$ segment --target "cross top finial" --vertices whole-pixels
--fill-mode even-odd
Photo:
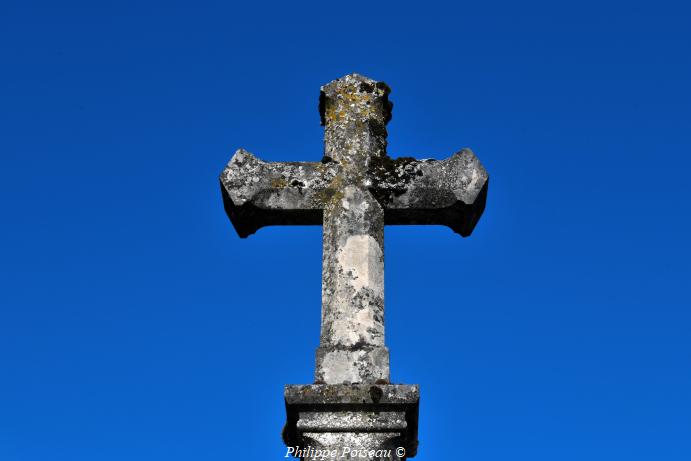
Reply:
[[[387,99],[391,90],[386,83],[374,80],[356,73],[352,73],[331,82],[321,87],[319,107],[322,125],[327,125],[331,122],[344,122],[353,117],[365,121],[372,119],[381,121],[384,125],[391,119],[392,103]]]

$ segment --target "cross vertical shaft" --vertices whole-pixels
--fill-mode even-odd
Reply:
[[[365,79],[351,78],[336,81],[322,88],[321,104],[325,129],[325,161],[332,161],[341,165],[338,188],[325,205],[323,223],[322,314],[320,343],[314,381],[330,384],[389,382],[389,357],[384,341],[384,210],[367,188],[369,180],[366,176],[372,158],[386,156],[386,123],[389,117],[388,88],[383,84],[374,84]]]

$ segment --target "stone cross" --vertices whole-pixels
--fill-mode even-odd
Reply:
[[[442,224],[464,236],[469,236],[484,209],[489,175],[470,149],[463,149],[445,160],[417,160],[406,157],[392,159],[387,154],[387,123],[391,118],[392,103],[387,99],[390,91],[387,85],[356,74],[352,74],[322,86],[319,103],[322,124],[325,128],[324,155],[321,162],[264,162],[241,148],[236,152],[220,177],[225,209],[239,236],[244,238],[266,225],[323,225],[322,313],[320,345],[317,354],[315,383],[389,383],[389,356],[384,340],[384,225],[419,224]]]
[[[225,209],[239,236],[244,238],[266,225],[323,225],[322,303],[320,344],[317,350],[315,385],[286,385],[285,394],[287,420],[283,436],[290,454],[309,461],[350,458],[399,461],[416,455],[419,386],[390,384],[389,357],[384,334],[384,225],[431,224],[445,225],[463,236],[469,236],[484,210],[489,175],[470,150],[464,149],[443,160],[418,160],[406,157],[392,159],[387,154],[387,124],[391,117],[388,85],[353,73],[322,87],[319,103],[322,124],[325,128],[324,153],[321,162],[264,162],[242,148],[237,151],[222,173],[220,179]]]

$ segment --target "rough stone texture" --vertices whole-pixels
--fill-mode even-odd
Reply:
[[[464,236],[470,235],[484,209],[489,175],[470,149],[464,149],[443,160],[403,158],[392,159],[387,155],[386,126],[391,117],[392,105],[388,98],[390,91],[387,85],[352,73],[321,87],[319,106],[322,124],[325,128],[324,154],[321,162],[264,162],[242,148],[237,151],[222,173],[220,179],[225,209],[239,236],[245,238],[266,225],[323,225],[322,315],[320,343],[316,356],[315,386],[292,387],[285,390],[289,418],[286,432],[291,443],[335,447],[385,447],[403,441],[410,446],[417,440],[417,398],[406,394],[401,407],[392,408],[385,395],[369,402],[349,401],[361,392],[385,388],[394,398],[412,387],[382,386],[390,381],[388,350],[385,345],[384,324],[384,224],[441,224]],[[409,413],[414,399],[415,418]],[[310,398],[310,410],[304,410]],[[333,393],[338,401],[330,401]],[[381,459],[400,459],[389,456]]]
[[[311,385],[307,386],[286,386],[285,393],[286,409],[288,417],[284,433],[284,440],[287,446],[332,452],[330,457],[302,457],[306,460],[319,459],[342,459],[344,450],[367,452],[367,456],[357,458],[371,460],[401,460],[415,456],[417,449],[417,426],[419,402],[419,387],[414,385]]]

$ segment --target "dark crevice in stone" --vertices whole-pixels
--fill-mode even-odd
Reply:
[[[380,387],[376,386],[371,386],[369,390],[369,393],[373,402],[376,404],[380,401],[383,396],[383,391]]]
[[[368,173],[372,181],[372,185],[369,190],[380,203],[385,204],[391,200],[393,195],[399,195],[406,192],[414,177],[421,175],[421,171],[418,167],[419,161],[411,157],[401,157],[393,159],[387,155],[375,156],[370,160]]]
[[[326,99],[326,95],[324,91],[320,91],[318,108],[320,116],[320,122],[321,126],[325,126],[326,122],[325,119]]]

